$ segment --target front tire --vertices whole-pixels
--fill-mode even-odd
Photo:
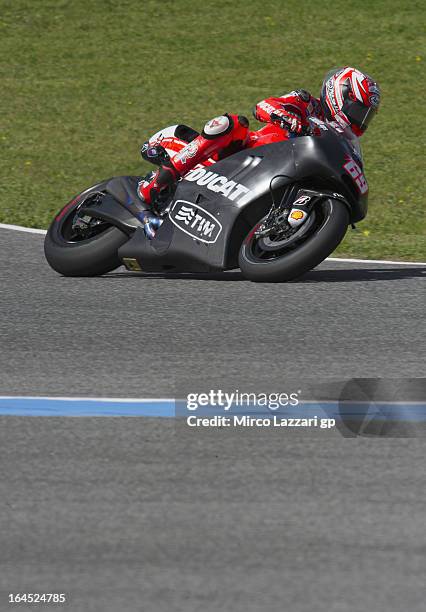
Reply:
[[[101,190],[104,184],[102,183],[84,192],[72,200],[58,213],[48,229],[44,244],[44,252],[49,265],[57,272],[65,276],[95,276],[104,274],[113,270],[121,265],[117,252],[120,246],[128,240],[128,236],[114,226],[104,223],[100,223],[93,235],[76,239],[72,232],[73,219],[82,203],[88,196]]]
[[[343,202],[329,198],[318,203],[315,211],[317,218],[314,228],[302,242],[276,253],[270,251],[263,253],[258,244],[255,232],[252,230],[241,246],[239,256],[239,266],[245,278],[255,282],[276,282],[292,280],[304,274],[318,265],[332,253],[344,238],[350,220],[348,209]]]

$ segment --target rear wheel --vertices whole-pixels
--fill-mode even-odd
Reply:
[[[101,275],[116,269],[121,263],[117,254],[119,248],[129,237],[117,228],[101,220],[85,216],[78,211],[86,201],[104,197],[102,189],[105,185],[101,183],[79,195],[68,203],[57,215],[49,228],[45,239],[44,248],[46,258],[50,266],[56,271],[65,276],[92,276]]]
[[[349,222],[349,213],[345,203],[328,198],[318,202],[305,223],[297,229],[284,228],[280,231],[263,236],[256,233],[264,220],[260,221],[251,231],[241,246],[239,256],[239,266],[245,278],[257,282],[275,282],[291,280],[300,276],[315,267],[331,254],[342,240],[347,230]]]

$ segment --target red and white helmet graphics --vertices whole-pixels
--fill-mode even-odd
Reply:
[[[321,101],[326,118],[337,121],[343,127],[350,127],[358,135],[363,133],[377,110],[380,102],[380,90],[377,84],[371,77],[352,67],[347,67],[330,72],[325,78],[321,93]]]

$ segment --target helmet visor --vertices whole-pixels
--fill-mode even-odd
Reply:
[[[353,124],[360,128],[363,131],[365,131],[376,113],[376,108],[373,106],[367,107],[359,101],[354,101],[349,99],[345,101],[342,110],[349,120],[351,124]]]

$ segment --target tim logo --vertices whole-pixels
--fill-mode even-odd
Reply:
[[[199,206],[187,201],[177,199],[169,213],[169,217],[173,224],[186,234],[202,242],[210,244],[215,243],[222,230],[222,225],[212,214]]]

